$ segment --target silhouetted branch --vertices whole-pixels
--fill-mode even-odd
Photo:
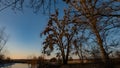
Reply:
[[[5,31],[5,28],[0,28],[0,55],[5,46],[8,40],[8,37],[4,31]]]
[[[10,3],[12,4],[4,5],[6,6],[2,8],[1,7],[0,12],[7,8],[12,6],[13,5],[14,5],[21,0],[15,0],[15,2]]]

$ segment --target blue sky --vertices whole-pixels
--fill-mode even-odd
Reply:
[[[27,9],[27,7],[25,11],[24,9],[24,13],[20,12],[15,13],[14,11],[7,9],[1,12],[0,13],[0,27],[6,27],[6,31],[5,32],[10,36],[8,41],[6,47],[9,52],[8,56],[11,56],[13,58],[25,58],[30,55],[40,55],[41,45],[42,45],[41,42],[42,39],[40,37],[40,32],[42,32],[45,27],[45,24],[46,26],[48,20],[47,16],[46,16],[42,14],[35,14],[30,10],[32,9]]]

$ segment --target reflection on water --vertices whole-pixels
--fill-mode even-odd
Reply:
[[[17,63],[15,64],[3,67],[0,67],[1,68],[37,68],[37,65],[24,64],[20,63]]]
[[[31,68],[27,66],[29,65],[27,64],[21,64],[15,63],[17,64],[13,64],[10,68]]]
[[[32,68],[27,65],[29,64],[25,64],[17,63],[15,64],[3,67],[0,67],[1,68]]]

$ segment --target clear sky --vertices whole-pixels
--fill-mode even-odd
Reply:
[[[39,55],[41,54],[40,52],[42,43],[41,45],[40,31],[41,33],[43,29],[44,29],[48,19],[47,16],[40,14],[34,14],[31,9],[28,9],[24,10],[24,13],[20,12],[15,13],[14,11],[7,9],[1,12],[0,13],[0,27],[6,27],[6,31],[5,32],[10,36],[6,46],[7,50],[10,53],[7,53],[9,57],[10,56],[12,58],[26,58],[27,56],[34,55]]]

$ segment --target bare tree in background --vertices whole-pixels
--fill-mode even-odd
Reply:
[[[59,1],[57,0],[0,0],[0,12],[8,8],[10,8],[15,11],[24,11],[24,9],[25,7],[30,8],[32,8],[34,13],[36,13],[40,11],[41,12],[45,13],[49,13],[50,14],[53,10],[54,9],[56,8],[56,3]]]
[[[88,8],[92,8],[90,7],[97,9],[98,4],[97,3],[100,2],[101,3],[102,1],[100,0],[91,0],[85,1],[87,0],[83,1],[85,0],[0,0],[0,6],[1,4],[0,9],[0,11],[3,11],[5,9],[10,8],[14,10],[17,10],[22,11],[25,7],[30,8],[32,8],[35,13],[40,11],[49,12],[49,13],[53,11],[58,8],[58,3],[61,3],[66,2],[67,3],[66,6],[69,5],[67,6],[72,5],[75,9],[79,10],[79,9],[81,6],[82,5],[74,7],[76,5],[74,4],[79,5],[80,2],[85,2],[89,4],[87,5],[91,6]],[[120,2],[119,0],[108,0],[110,1],[104,1],[104,3],[101,4],[103,4],[105,5],[105,6],[104,7],[100,6],[103,8],[105,7],[105,8],[109,5],[110,4],[108,3],[108,5],[106,5],[104,4],[106,3],[106,2],[116,2]],[[120,14],[118,15],[119,14],[115,15],[117,14],[113,14],[108,16],[120,16]],[[98,15],[107,16],[109,15],[103,14],[96,14]],[[119,6],[115,6],[115,8],[117,8],[118,11],[119,10]],[[91,5],[93,6],[88,5],[91,3],[89,2],[93,2]],[[114,9],[113,10],[117,11],[116,10],[116,9]],[[77,3],[78,4],[75,3],[76,1]],[[92,11],[94,10],[92,9],[91,9]],[[84,7],[85,9],[85,4]],[[100,3],[99,6],[100,5],[101,5]]]
[[[6,44],[8,40],[8,36],[5,32],[5,28],[0,28],[0,56],[2,54],[2,50],[3,51]]]
[[[78,55],[79,58],[81,63],[83,63],[85,58],[86,60],[87,58],[86,54],[85,56],[86,53],[84,51],[86,45],[84,44],[87,43],[87,38],[85,36],[84,32],[86,27],[81,26],[81,28],[79,28],[78,33],[79,34],[75,37],[74,38],[73,43],[75,50],[74,48],[74,52],[77,56]]]

